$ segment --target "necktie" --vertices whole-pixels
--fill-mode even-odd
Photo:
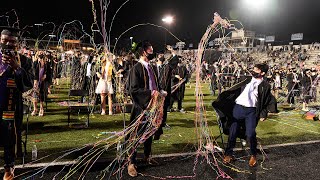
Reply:
[[[147,71],[148,69],[149,80],[149,84],[150,90],[156,90],[157,88],[156,89],[156,84],[154,74],[150,65],[149,63],[147,67],[148,67]]]

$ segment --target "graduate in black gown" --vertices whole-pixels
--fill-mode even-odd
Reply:
[[[138,45],[137,52],[139,57],[139,61],[133,67],[130,71],[128,78],[127,87],[129,93],[131,97],[133,102],[133,106],[131,114],[130,121],[132,123],[136,121],[138,116],[146,109],[152,97],[157,95],[161,92],[161,95],[166,96],[166,92],[164,91],[160,91],[158,84],[157,73],[156,69],[152,66],[151,66],[150,62],[154,57],[152,45],[149,42],[145,41]],[[132,149],[129,157],[128,174],[133,177],[138,175],[137,170],[136,149]],[[150,159],[152,139],[154,137],[150,136],[144,143],[144,160],[149,163],[151,162]],[[143,134],[146,124],[141,124],[140,130],[138,130],[137,136]],[[130,139],[127,140],[130,141]]]
[[[3,179],[10,180],[14,178],[15,145],[17,145],[17,152],[21,152],[21,129],[23,117],[23,106],[22,93],[32,88],[32,64],[26,57],[17,53],[18,37],[19,30],[9,27],[2,27],[0,46],[1,51],[0,58],[0,101],[0,145],[4,147],[4,167],[5,171]]]
[[[167,123],[167,109],[168,109],[170,105],[171,93],[171,88],[172,84],[171,83],[171,79],[172,71],[177,68],[178,63],[179,59],[176,52],[175,51],[171,46],[167,46],[167,50],[171,53],[171,57],[167,60],[165,60],[164,56],[159,56],[159,61],[162,61],[161,65],[157,65],[158,74],[159,84],[160,87],[167,92],[167,96],[166,96],[163,108],[163,118],[161,127],[157,131],[154,136],[154,140],[159,140],[161,135],[163,134],[163,128],[166,127],[170,127]]]
[[[173,70],[172,77],[172,85],[178,85],[180,82],[185,81],[171,94],[170,107],[168,108],[172,109],[173,107],[174,102],[177,101],[178,103],[178,111],[182,113],[186,113],[185,112],[182,106],[182,102],[184,98],[185,90],[185,84],[187,83],[188,79],[188,72],[185,66],[180,62],[178,65],[178,67]]]

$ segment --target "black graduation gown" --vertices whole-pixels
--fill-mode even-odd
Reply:
[[[173,69],[177,68],[178,63],[179,61],[179,57],[177,56],[172,56],[168,62],[167,64],[162,65],[162,67],[160,72],[158,75],[159,83],[159,87],[167,92],[167,95],[164,102],[163,111],[163,119],[161,127],[160,126],[158,130],[155,134],[155,140],[158,140],[163,133],[163,129],[162,128],[166,125],[167,115],[167,109],[170,105],[171,91],[171,77]]]
[[[213,107],[216,111],[219,116],[222,126],[223,133],[227,135],[229,134],[229,129],[233,120],[233,109],[235,105],[235,101],[247,85],[251,81],[252,77],[247,77],[246,80],[239,83],[227,90],[221,93],[218,97],[212,104]],[[260,118],[266,118],[267,116],[268,110],[272,110],[275,109],[276,103],[271,93],[271,86],[264,79],[258,87],[258,94],[256,111],[257,117],[257,123]],[[242,125],[238,134],[238,137],[243,138],[245,137],[245,127]]]
[[[140,115],[142,111],[146,109],[151,99],[151,90],[149,90],[149,78],[147,69],[140,63],[136,63],[130,71],[127,83],[128,92],[132,99],[133,103],[133,107],[131,113],[130,122],[132,122],[136,120],[137,116],[139,116]],[[156,84],[159,84],[158,83],[156,71],[153,67],[153,72],[156,79]]]
[[[12,76],[15,80],[16,85],[17,89],[17,93],[14,94],[15,106],[16,104],[15,111],[15,120],[13,125],[13,123],[1,120],[0,127],[1,125],[1,130],[5,130],[5,132],[0,133],[0,143],[2,147],[5,143],[7,147],[8,146],[14,146],[17,142],[17,150],[18,156],[20,156],[22,151],[21,146],[21,136],[23,117],[23,102],[22,93],[27,91],[31,89],[33,86],[33,78],[32,63],[30,59],[23,55],[20,55],[21,69],[17,72],[19,73],[13,73],[11,69],[9,67],[7,74]],[[15,126],[17,131],[15,133],[14,130],[15,130],[14,126]],[[5,136],[7,137],[2,137]]]
[[[172,77],[172,85],[175,85],[179,83],[179,79],[175,77],[175,75],[179,75],[182,79],[186,78],[186,82],[181,85],[172,95],[174,100],[182,100],[184,99],[185,89],[185,83],[187,82],[188,78],[188,74],[187,70],[185,66],[180,66],[173,70]]]
[[[50,77],[51,75],[50,66],[47,62],[44,66],[44,74],[46,75],[46,79],[42,82],[41,83],[39,82],[40,64],[38,61],[34,61],[36,62],[33,62],[34,72],[34,79],[32,80],[37,80],[40,85],[39,88],[39,95],[41,100],[44,101],[46,100],[48,93],[48,91],[47,90],[50,84]]]
[[[295,89],[298,89],[299,87],[299,83],[297,83],[293,82],[294,78],[293,75],[294,77],[293,73],[288,73],[286,78],[288,83],[287,86],[288,92],[290,92]]]

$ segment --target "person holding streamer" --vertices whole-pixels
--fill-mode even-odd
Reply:
[[[127,90],[132,98],[133,103],[133,107],[131,112],[130,123],[134,123],[139,115],[147,108],[152,97],[160,95],[165,96],[168,94],[162,90],[161,91],[158,83],[157,70],[149,62],[155,58],[153,51],[153,48],[150,42],[144,41],[139,43],[137,47],[137,54],[139,58],[139,62],[134,65],[129,74],[128,79],[126,86]],[[137,167],[137,162],[136,158],[137,152],[135,147],[133,147],[129,154],[128,174],[133,177],[138,176]],[[144,159],[147,163],[151,164],[150,153],[151,155],[151,148],[153,136],[151,136],[144,141]],[[151,122],[146,122],[141,124],[140,130],[137,132],[136,136],[144,134],[145,127]],[[130,142],[130,139],[127,140]]]

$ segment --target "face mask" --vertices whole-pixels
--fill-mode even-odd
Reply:
[[[155,58],[155,55],[153,54],[148,54],[147,57],[148,60],[151,60]]]
[[[39,56],[40,59],[43,59],[44,57],[43,53],[42,55],[41,53]]]
[[[257,73],[253,71],[252,73],[251,71],[252,77],[257,78],[261,78],[263,76],[259,73]]]
[[[163,58],[162,56],[159,60],[162,62],[166,61],[165,60],[164,56]]]

